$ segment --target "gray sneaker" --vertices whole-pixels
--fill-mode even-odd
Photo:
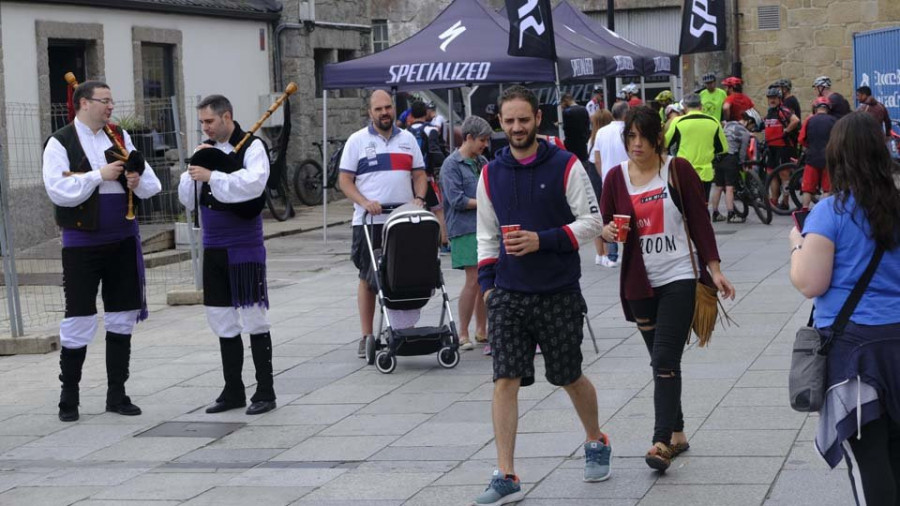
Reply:
[[[501,474],[499,470],[495,470],[492,475],[492,478],[487,488],[470,506],[498,506],[513,503],[520,501],[525,497],[518,479],[511,479]]]
[[[366,342],[367,336],[363,336],[359,342],[358,347],[358,352],[357,354],[359,358],[366,358]]]
[[[605,434],[602,441],[589,441],[584,444],[585,460],[584,476],[583,479],[586,482],[598,482],[608,480],[611,474],[611,446],[608,438]]]

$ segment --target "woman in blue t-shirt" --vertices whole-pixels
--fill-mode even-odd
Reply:
[[[833,195],[821,201],[810,213],[801,232],[795,228],[791,233],[791,282],[806,297],[815,298],[814,322],[822,335],[828,338],[836,317],[879,246],[886,251],[843,334],[835,336],[827,356],[827,382],[829,387],[819,418],[816,448],[833,469],[843,457],[847,462],[857,504],[900,504],[900,367],[900,259],[900,195],[892,177],[893,165],[875,121],[866,113],[852,113],[835,123],[826,152],[826,166],[832,182]]]

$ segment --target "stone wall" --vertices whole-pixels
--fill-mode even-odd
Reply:
[[[292,98],[292,119],[293,131],[287,159],[294,163],[306,158],[320,158],[319,150],[312,143],[322,141],[322,98],[316,98],[315,49],[332,49],[331,62],[337,61],[337,50],[352,51],[356,57],[371,51],[371,35],[367,30],[331,27],[320,25],[309,25],[302,28],[285,31],[282,36],[282,66],[284,82],[295,81],[299,88]],[[352,90],[343,94],[338,91],[328,91],[328,138],[345,139],[353,132],[365,125],[367,118],[365,92]],[[365,0],[318,0],[316,4],[316,21],[365,25],[370,25],[369,2]],[[297,3],[286,3],[282,18],[286,22],[297,22]]]
[[[761,5],[772,5],[772,0],[740,0],[740,49],[746,85],[745,90],[759,106],[765,97],[765,88],[775,79],[786,77],[793,81],[795,94],[803,105],[811,103],[815,93],[811,86],[816,76],[827,75],[832,79],[833,89],[853,102],[854,94],[852,51],[854,33],[900,24],[900,3],[896,0],[780,0],[781,28],[777,30],[758,30],[757,7]]]

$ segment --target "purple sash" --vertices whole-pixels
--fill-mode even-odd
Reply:
[[[146,296],[146,286],[145,269],[137,220],[125,220],[127,209],[127,199],[124,193],[99,194],[99,226],[97,230],[90,231],[62,228],[62,244],[64,248],[100,246],[120,242],[129,238],[133,238],[136,246],[136,260],[141,301],[141,310],[136,321],[144,321],[148,316]]]
[[[218,248],[227,250],[229,277],[229,281],[232,294],[232,303],[234,307],[248,307],[259,304],[269,307],[267,292],[266,269],[266,252],[264,244],[262,220],[260,215],[250,219],[244,219],[229,211],[218,211],[204,207],[200,207],[203,227],[203,248]]]

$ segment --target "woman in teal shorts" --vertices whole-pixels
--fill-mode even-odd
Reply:
[[[481,155],[489,143],[492,130],[487,121],[477,116],[470,116],[462,122],[461,133],[464,140],[461,146],[445,159],[440,171],[448,236],[450,239],[452,268],[465,270],[465,283],[460,294],[458,307],[460,348],[464,350],[472,349],[475,345],[470,341],[468,328],[474,311],[476,322],[475,340],[480,343],[486,343],[486,311],[477,280],[476,223],[476,190],[480,170],[488,161]]]

